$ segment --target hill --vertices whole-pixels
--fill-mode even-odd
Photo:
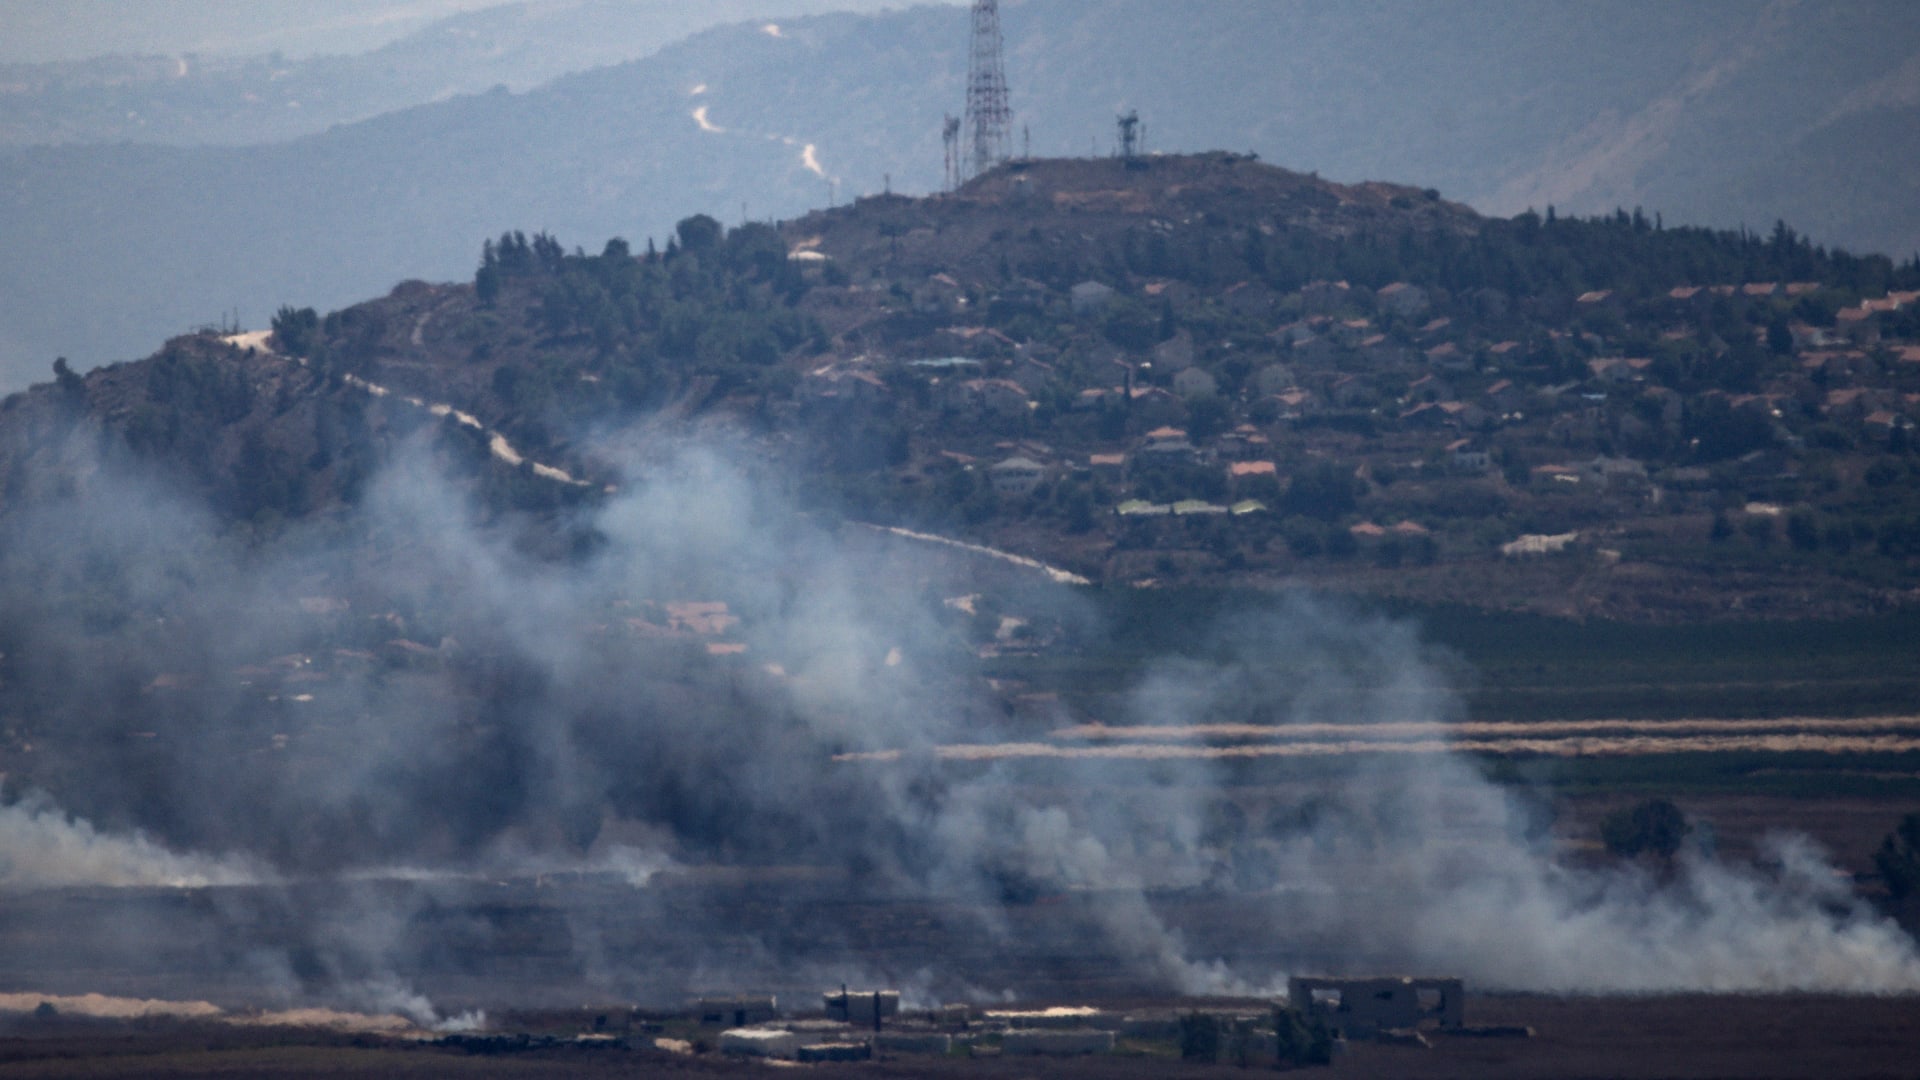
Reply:
[[[961,107],[965,12],[937,7],[784,21],[778,38],[751,24],[705,32],[637,61],[563,77],[523,93],[487,93],[418,106],[277,145],[211,148],[103,145],[15,149],[0,155],[0,228],[11,242],[0,264],[0,363],[19,383],[60,354],[82,367],[142,354],[154,339],[235,311],[254,326],[279,305],[337,307],[403,278],[445,279],[466,272],[476,239],[512,225],[574,236],[661,237],[692,212],[781,220],[854,194],[936,190],[940,181],[939,117]],[[1038,156],[1076,155],[1109,142],[1113,113],[1138,107],[1153,150],[1243,149],[1342,181],[1417,176],[1451,198],[1505,217],[1530,207],[1584,215],[1640,206],[1674,223],[1765,228],[1785,218],[1820,242],[1904,255],[1920,247],[1907,131],[1914,121],[1913,26],[1897,3],[1795,7],[1729,1],[1658,9],[1623,2],[1544,10],[1528,4],[1359,4],[1332,11],[1239,0],[1186,9],[1132,1],[1006,5],[1005,18],[1016,110]]]
[[[540,233],[487,243],[473,285],[405,284],[385,298],[327,314],[283,308],[272,334],[180,337],[152,359],[62,378],[6,405],[0,467],[8,491],[71,490],[91,446],[161,466],[229,520],[260,527],[342,511],[410,433],[431,433],[495,510],[553,511],[593,502],[623,471],[596,433],[664,414],[752,433],[753,454],[782,458],[813,506],[865,522],[964,533],[1106,583],[1314,583],[1422,601],[1640,619],[1854,614],[1906,603],[1913,588],[1912,418],[1920,402],[1919,266],[1818,248],[1783,225],[1769,236],[1664,227],[1643,217],[1488,219],[1422,188],[1339,184],[1229,154],[1015,163],[944,197],[875,196],[774,227],[685,218],[665,249],[635,253],[620,239],[591,256]]]

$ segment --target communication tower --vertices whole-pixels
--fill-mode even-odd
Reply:
[[[960,186],[962,163],[960,149],[960,139],[962,128],[962,122],[959,118],[949,115],[944,118],[943,131],[943,142],[945,149],[945,161],[943,184],[946,190],[953,191]]]
[[[975,0],[972,6],[967,105],[965,119],[968,139],[967,156],[972,175],[982,174],[1011,156],[1010,137],[1011,113],[1004,67],[1003,44],[997,0]]]
[[[1137,110],[1131,110],[1127,113],[1117,117],[1120,155],[1124,160],[1131,160],[1137,156],[1139,149],[1139,130],[1140,122]]]

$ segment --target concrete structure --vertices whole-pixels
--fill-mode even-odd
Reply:
[[[983,1017],[989,1023],[1004,1023],[1009,1029],[1024,1030],[1097,1030],[1118,1031],[1126,1019],[1122,1013],[1101,1010],[1090,1006],[1057,1006],[1038,1010],[988,1010]]]
[[[999,495],[1019,497],[1029,495],[1041,484],[1045,477],[1046,467],[1041,463],[1023,456],[1015,456],[1006,459],[988,468],[990,482],[995,493]]]
[[[700,1023],[743,1028],[768,1022],[778,1017],[777,1000],[775,996],[735,995],[703,997],[694,1002],[693,1011]]]
[[[1455,1030],[1463,1025],[1464,990],[1462,980],[1455,978],[1422,978],[1394,976],[1355,979],[1296,977],[1289,980],[1289,1001],[1309,1018],[1320,1020],[1346,1038],[1375,1038],[1383,1031],[1414,1030],[1428,1025]]]
[[[1085,1029],[1017,1029],[1006,1032],[1002,1038],[1002,1053],[1008,1056],[1030,1056],[1035,1055],[1068,1056],[1111,1052],[1116,1039],[1112,1031]]]
[[[951,1035],[944,1032],[919,1030],[913,1031],[882,1031],[873,1036],[873,1049],[884,1054],[930,1055],[943,1056],[951,1052],[953,1040]]]
[[[1115,297],[1115,289],[1100,282],[1086,281],[1073,286],[1069,291],[1071,308],[1074,313],[1079,314],[1098,311],[1106,307]]]
[[[720,1045],[721,1053],[739,1056],[792,1059],[796,1056],[804,1038],[799,1034],[781,1029],[756,1027],[730,1029],[721,1033]]]
[[[799,1047],[796,1054],[797,1060],[803,1063],[846,1062],[871,1060],[873,1049],[866,1043],[835,1042],[812,1044]]]
[[[898,1015],[901,995],[897,990],[843,990],[829,991],[823,995],[826,1015],[829,1019],[872,1028],[876,1023],[876,1010],[880,1020]]]

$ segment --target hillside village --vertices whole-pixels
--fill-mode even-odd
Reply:
[[[1362,577],[1375,589],[1427,567],[1549,558],[1631,579],[1692,562],[1737,573],[1766,561],[1789,573],[1872,554],[1905,566],[1916,521],[1892,494],[1909,486],[1912,417],[1920,406],[1920,289],[1860,290],[1837,281],[1702,278],[1681,284],[1525,294],[1403,281],[1306,280],[1291,288],[1265,280],[1080,256],[1090,275],[1071,282],[1040,258],[1035,277],[939,254],[981,206],[1034,205],[1058,228],[1083,215],[1132,214],[1148,237],[1176,235],[1195,221],[1169,221],[1193,175],[1265,168],[1219,157],[1183,168],[1182,183],[1088,192],[1045,165],[986,190],[899,207],[925,222],[893,230],[884,256],[860,232],[892,207],[816,216],[786,229],[816,286],[803,304],[834,342],[807,366],[784,417],[840,431],[886,416],[898,427],[879,504],[956,515],[959,525],[1038,549],[1099,580],[1140,583],[1214,576]],[[1457,212],[1420,191],[1335,189],[1299,177],[1303,191],[1333,196],[1314,224],[1337,236],[1363,232],[1379,212],[1424,208],[1431,233],[1459,228]],[[1597,226],[1651,234],[1643,214]],[[1219,233],[1242,226],[1214,207],[1201,212]],[[1785,228],[1756,247],[1802,247]],[[1720,598],[1673,596],[1669,603],[1715,605]],[[1071,249],[1068,234],[1038,241]]]
[[[146,454],[182,454],[239,518],[303,516],[351,494],[386,442],[436,421],[481,464],[489,431],[523,452],[480,472],[490,496],[531,510],[585,498],[617,477],[580,435],[623,415],[730,424],[800,471],[809,499],[851,520],[944,532],[1036,557],[1103,584],[1313,583],[1427,601],[1646,618],[1865,611],[1911,600],[1920,535],[1912,425],[1920,410],[1920,265],[1818,249],[1782,224],[1766,235],[1671,228],[1637,210],[1599,219],[1485,219],[1431,191],[1388,184],[1339,185],[1228,153],[1188,157],[1017,162],[932,198],[883,195],[774,226],[688,219],[662,249],[612,240],[598,256],[510,233],[487,245],[473,286],[406,283],[388,297],[324,316],[284,308],[267,351],[242,351],[218,334],[176,339],[155,359],[60,381]],[[183,415],[212,407],[228,418],[209,428]],[[403,415],[398,402],[440,402],[431,415]],[[365,387],[393,387],[396,398],[370,402]]]

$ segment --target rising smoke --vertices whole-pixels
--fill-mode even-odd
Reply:
[[[1783,840],[1763,870],[1687,855],[1673,874],[1569,867],[1526,802],[1449,757],[1333,764],[1250,813],[1232,762],[1005,761],[960,767],[935,759],[938,745],[1034,737],[971,672],[973,641],[944,600],[980,587],[927,549],[802,512],[775,475],[724,436],[676,431],[607,439],[603,453],[625,470],[619,491],[559,522],[485,512],[424,441],[399,454],[351,511],[264,538],[221,528],[150,478],[99,465],[71,495],[16,519],[0,555],[6,688],[26,715],[0,815],[0,886],[18,893],[77,886],[207,887],[192,964],[263,1006],[337,1002],[441,1021],[415,987],[422,971],[474,1001],[488,997],[486,957],[547,933],[564,942],[569,976],[613,992],[670,996],[695,987],[835,980],[849,971],[924,987],[923,996],[1004,993],[959,957],[875,947],[851,926],[792,925],[764,896],[712,908],[662,880],[716,880],[721,868],[784,868],[789,894],[939,904],[989,947],[1027,948],[1035,897],[1067,896],[1074,939],[1145,986],[1189,993],[1272,992],[1290,968],[1434,970],[1484,986],[1548,990],[1920,990],[1920,958],[1903,932],[1856,901],[1805,841]],[[1446,722],[1462,715],[1448,665],[1410,627],[1295,595],[1115,688],[1113,724]],[[1034,579],[1005,602],[1079,626],[1089,617],[1072,594]],[[1209,910],[1215,897],[1265,931],[1237,938],[1178,912]],[[640,951],[626,925],[670,925],[671,956]],[[716,602],[699,626],[674,625],[676,602]],[[584,915],[578,896],[623,913],[619,926]]]

